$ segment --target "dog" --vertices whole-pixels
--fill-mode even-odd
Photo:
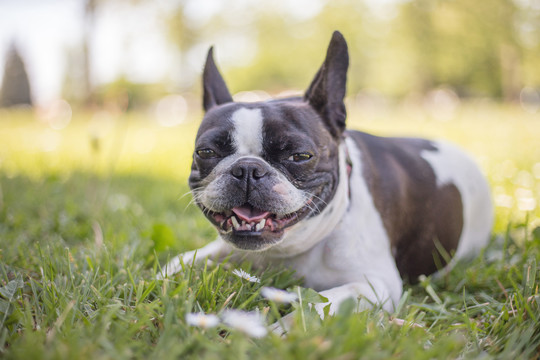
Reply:
[[[205,114],[197,134],[189,183],[195,202],[218,231],[218,239],[203,248],[178,255],[161,272],[165,277],[182,270],[182,265],[205,259],[240,261],[248,260],[258,267],[283,266],[294,270],[307,287],[313,288],[328,299],[328,303],[318,304],[314,307],[322,317],[327,304],[332,315],[344,300],[354,298],[360,310],[376,306],[392,313],[400,299],[404,281],[414,281],[422,274],[428,275],[452,266],[458,259],[475,255],[489,240],[494,217],[489,187],[477,165],[462,151],[449,143],[418,138],[378,137],[363,132],[346,130],[346,108],[344,102],[349,59],[347,43],[341,33],[335,31],[332,37],[323,63],[303,96],[250,103],[234,102],[213,58],[213,48],[209,49],[203,73],[203,105]]]

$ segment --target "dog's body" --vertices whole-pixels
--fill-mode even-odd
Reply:
[[[330,314],[347,298],[359,299],[361,308],[378,304],[391,312],[402,294],[402,279],[415,279],[422,274],[431,274],[448,264],[448,254],[454,254],[453,260],[475,254],[488,240],[492,222],[492,207],[487,183],[474,162],[454,146],[441,142],[410,138],[382,138],[355,131],[346,131],[344,99],[348,56],[345,40],[337,31],[331,41],[325,61],[303,98],[292,98],[253,103],[234,103],[215,65],[210,50],[204,73],[204,105],[206,114],[198,133],[190,182],[195,201],[218,230],[219,239],[201,249],[183,254],[167,265],[164,274],[170,274],[181,270],[181,263],[189,263],[194,259],[221,259],[229,255],[233,261],[250,260],[257,266],[279,265],[294,269],[308,287],[313,287],[330,300]],[[322,314],[323,304],[316,309]]]

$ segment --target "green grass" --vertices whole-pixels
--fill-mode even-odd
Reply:
[[[407,287],[395,315],[374,310],[354,314],[351,304],[343,305],[338,315],[321,321],[305,304],[299,305],[293,328],[287,338],[270,335],[256,340],[223,325],[206,330],[186,325],[185,314],[191,312],[219,313],[224,309],[260,310],[269,325],[276,320],[275,306],[259,294],[263,286],[292,289],[301,282],[286,270],[252,271],[249,263],[241,266],[261,278],[261,283],[250,283],[232,274],[233,265],[201,265],[163,282],[154,279],[160,265],[179,252],[194,249],[212,240],[216,233],[190,201],[186,184],[196,121],[171,129],[160,128],[140,113],[111,119],[79,115],[64,130],[53,130],[26,113],[0,113],[0,358],[27,359],[41,358],[50,359],[198,358],[219,359],[358,359],[448,359],[452,358],[499,359],[529,359],[540,358],[540,294],[538,288],[540,253],[540,118],[514,107],[483,107],[462,107],[451,122],[437,122],[418,109],[384,113],[351,112],[351,126],[380,134],[414,134],[454,140],[475,155],[488,175],[498,207],[492,244],[475,261],[459,264],[452,272],[438,278],[428,277],[419,284]],[[293,307],[282,305],[276,309],[286,315]],[[394,318],[406,320],[402,327],[391,322]]]

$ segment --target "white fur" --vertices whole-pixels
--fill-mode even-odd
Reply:
[[[257,108],[255,109],[240,108],[233,113],[231,117],[234,127],[232,134],[233,144],[235,146],[237,155],[243,156],[246,155],[261,155],[262,151],[262,143],[263,139],[262,128],[263,121],[262,110]]]
[[[461,195],[463,206],[463,228],[456,253],[451,264],[461,258],[474,255],[487,244],[493,223],[493,208],[488,184],[474,161],[458,147],[445,142],[440,141],[435,143],[439,151],[424,151],[421,155],[432,167],[437,177],[437,184],[441,186],[447,184],[454,184],[458,189]]]

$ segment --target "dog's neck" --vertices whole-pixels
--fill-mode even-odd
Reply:
[[[270,258],[284,258],[298,255],[307,251],[317,244],[330,234],[338,225],[343,218],[349,206],[350,201],[349,196],[349,176],[352,169],[347,147],[346,140],[343,140],[340,146],[339,153],[339,182],[333,199],[328,203],[323,211],[317,215],[293,226],[286,232],[282,242],[260,254]]]

